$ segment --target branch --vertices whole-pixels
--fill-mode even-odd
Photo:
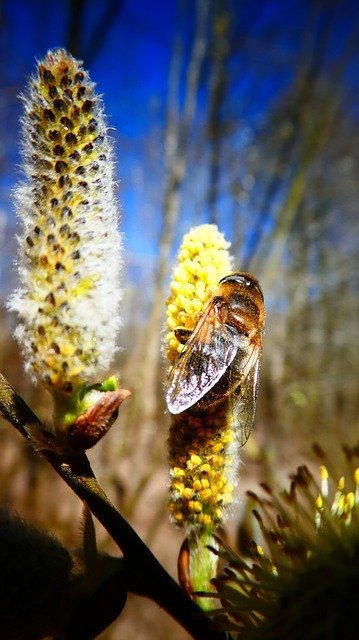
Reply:
[[[30,441],[30,437],[27,428],[33,425],[41,428],[41,422],[24,401],[15,391],[2,374],[0,372],[0,415],[9,422],[26,438]]]
[[[214,631],[210,620],[185,593],[163,568],[152,553],[108,498],[96,479],[85,453],[70,457],[61,456],[45,449],[41,453],[79,498],[87,504],[94,515],[105,528],[119,547],[128,563],[129,569],[129,590],[135,594],[147,597],[153,600],[187,630],[190,635],[197,640],[225,640],[228,636],[223,632]],[[0,414],[16,428],[26,439],[31,440],[26,427],[36,425],[41,429],[41,422],[0,373]]]

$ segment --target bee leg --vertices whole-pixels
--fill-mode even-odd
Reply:
[[[179,327],[174,329],[174,333],[176,338],[180,344],[185,344],[187,341],[192,332],[190,329],[188,329],[181,327]]]

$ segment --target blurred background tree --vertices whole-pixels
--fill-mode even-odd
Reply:
[[[4,310],[6,296],[16,284],[12,269],[16,228],[10,193],[17,179],[19,102],[17,97],[34,65],[34,58],[43,56],[48,48],[64,45],[86,65],[103,93],[118,154],[119,196],[123,206],[123,224],[127,252],[122,350],[117,365],[123,384],[134,392],[118,423],[90,456],[98,476],[117,504],[173,575],[181,536],[168,525],[166,510],[166,457],[167,421],[163,398],[164,365],[161,353],[165,301],[172,261],[184,234],[194,223],[215,222],[231,241],[238,270],[249,269],[261,282],[267,305],[267,325],[258,409],[254,432],[243,453],[242,490],[271,475],[281,477],[310,454],[310,443],[316,438],[334,453],[342,440],[354,445],[358,438],[358,309],[359,93],[359,9],[355,0],[267,1],[207,0],[147,3],[143,0],[108,0],[104,4],[88,0],[59,0],[55,9],[43,0],[4,2],[0,6],[0,81],[2,86],[0,110],[0,194],[1,370],[35,411],[45,417],[49,403],[43,391],[31,387],[23,374],[20,358],[11,336],[13,320]],[[6,424],[1,422],[1,499],[14,505],[21,515],[56,531],[66,544],[76,545],[80,504]],[[132,601],[118,625],[103,635],[103,640],[123,635],[158,639],[187,637],[165,616],[159,616],[151,605]],[[110,544],[102,530],[98,530],[103,548]]]

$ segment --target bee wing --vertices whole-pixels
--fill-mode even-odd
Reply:
[[[233,426],[238,436],[240,446],[244,446],[248,439],[253,425],[255,413],[258,390],[259,376],[261,360],[261,347],[254,345],[251,350],[248,358],[242,364],[242,370],[246,371],[242,379],[237,387],[233,392],[230,402],[231,406],[230,408],[233,418]]]
[[[240,342],[238,332],[231,327],[220,322],[214,312],[210,311],[201,318],[187,341],[183,350],[171,370],[168,377],[166,399],[168,410],[173,414],[181,413],[199,401],[218,381],[229,367],[236,355]]]

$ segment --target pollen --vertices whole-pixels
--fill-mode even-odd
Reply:
[[[169,445],[171,472],[172,481],[170,486],[169,509],[174,522],[188,531],[199,533],[205,527],[214,529],[220,525],[228,512],[228,508],[233,500],[237,471],[237,467],[234,463],[233,448],[235,441],[232,425],[232,421],[227,419],[227,412],[221,406],[218,414],[222,417],[218,424],[205,414],[196,416],[195,420],[188,420],[185,415],[172,416],[172,424],[170,430]],[[172,514],[181,512],[183,517],[179,519]],[[221,455],[214,453],[219,447],[221,451]]]
[[[178,467],[174,467],[173,470],[173,475],[176,477],[183,477],[185,475],[185,471],[182,469]]]
[[[173,490],[180,493],[182,495],[183,495],[185,491],[185,487],[183,483],[177,482],[173,482],[172,485]]]
[[[221,278],[231,272],[232,260],[229,251],[229,244],[215,225],[204,224],[194,228],[185,235],[178,254],[178,263],[173,273],[173,278],[170,286],[171,294],[167,302],[167,327],[170,331],[167,338],[167,357],[172,364],[183,347],[178,341],[173,333],[174,329],[179,328],[193,329],[211,293]]]
[[[204,473],[210,473],[211,471],[211,465],[208,463],[204,463],[206,464],[201,465],[200,471]]]
[[[206,528],[208,528],[212,523],[212,519],[210,515],[209,514],[199,513],[197,518],[200,525]]]

